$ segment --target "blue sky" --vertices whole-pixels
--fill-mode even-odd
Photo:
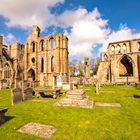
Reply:
[[[0,9],[0,34],[4,35],[5,42],[10,43],[17,41],[23,43],[26,39],[29,32],[31,31],[32,25],[36,24],[39,25],[42,31],[41,34],[45,35],[53,33],[63,33],[68,36],[69,40],[69,45],[70,59],[82,59],[85,57],[95,58],[99,55],[101,51],[105,51],[109,42],[136,38],[140,38],[140,20],[139,16],[140,10],[140,0],[27,0],[29,1],[21,0],[1,0]]]

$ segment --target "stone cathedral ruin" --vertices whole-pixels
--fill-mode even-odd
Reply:
[[[118,42],[109,43],[107,50],[107,52],[102,52],[101,55],[100,62],[98,70],[97,75],[98,80],[102,83],[136,83],[140,82],[140,39],[135,39],[131,40],[127,40]]]
[[[40,36],[40,29],[38,26],[34,25],[31,32],[29,34],[24,44],[17,43],[6,45],[3,44],[3,38],[4,37],[0,36],[0,88],[13,87],[15,84],[17,76],[21,78],[24,81],[28,81],[31,85],[33,84],[45,86],[50,85],[52,85],[53,81],[53,75],[55,74],[57,78],[60,74],[63,76],[63,80],[64,82],[68,82],[69,78],[68,73],[68,53],[69,55],[68,48],[68,39],[65,35],[61,34],[51,34],[47,36]]]

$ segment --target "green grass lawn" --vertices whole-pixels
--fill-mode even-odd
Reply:
[[[17,132],[17,129],[30,122],[36,122],[44,124],[56,126],[57,130],[50,139],[55,140],[140,140],[140,98],[133,98],[133,95],[140,95],[140,91],[133,86],[105,86],[101,87],[102,92],[98,95],[95,94],[95,87],[91,86],[86,86],[85,90],[87,95],[91,96],[95,101],[104,102],[116,102],[121,104],[121,108],[109,107],[93,107],[93,109],[88,109],[68,107],[57,107],[52,105],[59,99],[45,99],[49,102],[34,102],[30,100],[21,103],[14,106],[11,105],[11,100],[10,98],[11,94],[9,89],[0,91],[0,106],[9,108],[6,114],[6,122],[0,126],[0,140],[39,140],[44,139],[28,134],[24,134]]]

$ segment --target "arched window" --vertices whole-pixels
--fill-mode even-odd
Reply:
[[[7,63],[4,68],[4,78],[7,79],[7,78],[11,78],[11,69],[9,65]]]
[[[117,50],[119,54],[121,49],[120,45],[117,45]]]
[[[42,57],[41,62],[41,72],[44,72],[44,59]]]
[[[138,51],[140,51],[140,42],[138,42],[137,45]]]
[[[35,52],[35,42],[32,42],[32,52]]]
[[[54,57],[52,55],[51,62],[51,72],[54,72]]]
[[[44,40],[41,40],[40,43],[41,51],[44,51]]]
[[[54,39],[52,37],[50,40],[50,44],[51,48],[54,48]]]
[[[126,46],[127,45],[123,44],[123,51],[126,52]]]
[[[115,50],[114,44],[111,48],[111,51],[114,52]]]
[[[122,77],[127,76],[125,77],[129,76],[133,76],[133,66],[132,61],[129,57],[125,56],[120,60],[119,69],[119,75]]]
[[[104,60],[107,61],[108,61],[108,57],[107,54],[104,54]]]

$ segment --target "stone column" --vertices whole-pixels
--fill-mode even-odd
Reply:
[[[24,71],[25,69],[24,74],[24,79],[27,80],[27,73],[26,70],[27,72],[28,62],[28,55],[27,57],[28,49],[29,45],[27,44],[25,44],[25,48],[24,59]]]
[[[99,94],[99,83],[97,81],[96,86],[96,94]]]

